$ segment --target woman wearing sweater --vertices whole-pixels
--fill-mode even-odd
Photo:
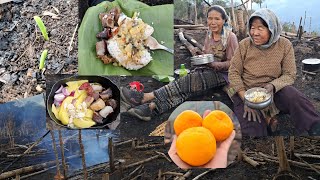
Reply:
[[[302,134],[307,132],[311,135],[320,135],[320,118],[311,102],[300,92],[292,86],[296,77],[296,66],[293,46],[290,41],[280,36],[282,27],[278,18],[273,12],[268,9],[260,9],[252,14],[248,24],[250,32],[250,36],[239,43],[239,47],[236,51],[234,56],[231,61],[231,65],[229,69],[229,79],[231,87],[235,90],[236,94],[232,98],[234,105],[234,110],[240,122],[243,135],[256,136],[263,136],[268,135],[267,130],[267,122],[265,121],[266,115],[261,111],[255,110],[248,107],[244,104],[244,94],[246,90],[255,87],[263,87],[273,94],[273,103],[269,108],[272,117],[281,111],[289,114],[298,134]]]

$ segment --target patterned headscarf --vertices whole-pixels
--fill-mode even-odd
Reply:
[[[263,45],[259,45],[258,47],[264,49],[269,48],[273,43],[277,42],[280,37],[281,32],[282,30],[282,26],[277,16],[271,10],[264,8],[263,8],[256,11],[250,16],[248,26],[249,31],[251,27],[252,19],[254,17],[259,17],[263,20],[265,21],[268,26],[269,30],[271,33],[270,39],[269,39],[268,43]],[[253,39],[249,33],[252,43],[253,41]]]
[[[212,7],[220,9],[223,14],[223,16],[227,17],[226,18],[225,21],[226,21],[223,26],[223,28],[221,32],[221,41],[224,48],[225,50],[227,46],[227,41],[229,34],[232,30],[232,29],[228,22],[229,22],[229,17],[226,12],[224,8],[222,6],[218,5],[213,5],[215,6],[210,6]],[[209,28],[208,33],[209,38],[212,38],[212,32]],[[208,10],[207,17],[209,12]]]

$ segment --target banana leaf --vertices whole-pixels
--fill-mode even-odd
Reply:
[[[145,22],[154,28],[154,32],[152,36],[157,39],[159,43],[162,41],[166,43],[162,44],[172,49],[173,49],[173,4],[154,6],[149,6],[141,2],[134,0],[115,0],[117,1],[110,2],[106,1],[101,3],[96,6],[90,7],[86,12],[79,29],[78,38],[78,71],[79,75],[140,75],[144,76],[159,75],[173,75],[173,66],[174,64],[173,55],[163,50],[152,50],[151,55],[153,59],[148,65],[138,70],[128,70],[123,67],[117,66],[110,64],[104,64],[101,60],[96,57],[96,52],[95,45],[98,40],[96,37],[97,33],[103,30],[101,23],[98,17],[99,13],[107,11],[116,6],[119,6],[123,13],[125,13],[128,17],[132,17],[135,12],[140,12],[139,17]]]

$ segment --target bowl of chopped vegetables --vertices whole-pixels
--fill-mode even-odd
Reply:
[[[62,79],[54,84],[47,99],[47,110],[50,117],[54,122],[61,126],[73,129],[96,128],[105,128],[107,124],[115,120],[120,112],[120,92],[118,86],[113,83],[110,79],[100,76],[74,76],[68,78]]]

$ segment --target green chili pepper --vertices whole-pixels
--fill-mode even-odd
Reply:
[[[45,60],[47,56],[48,51],[46,48],[42,53],[40,58],[39,69],[42,70],[44,68],[45,64]]]
[[[43,36],[46,41],[49,40],[48,34],[45,26],[43,22],[39,16],[34,16],[34,20],[35,20],[39,28],[42,33]]]

